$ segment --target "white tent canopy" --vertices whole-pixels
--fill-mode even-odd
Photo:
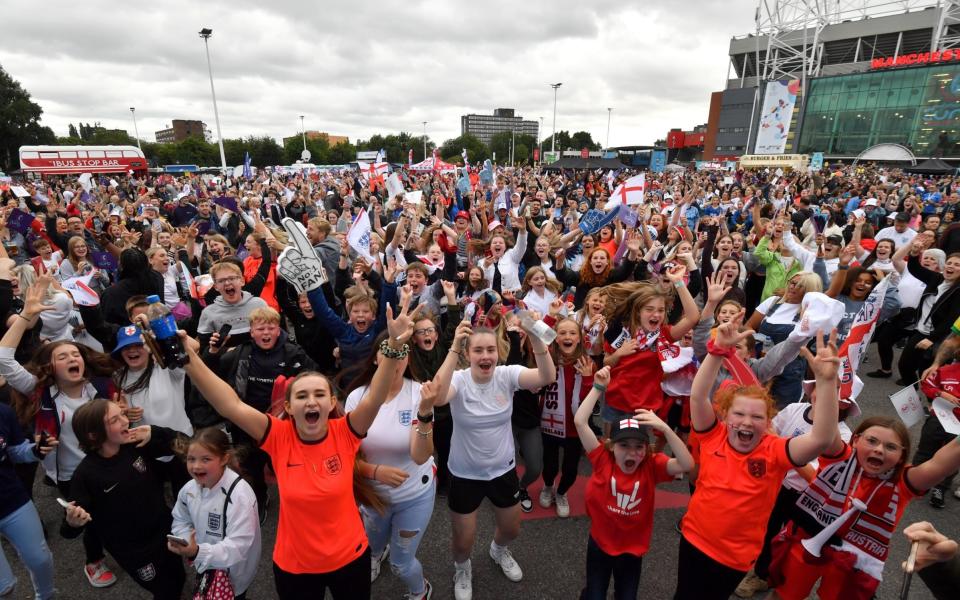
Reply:
[[[860,153],[855,160],[854,164],[860,161],[902,162],[908,162],[912,165],[916,165],[916,158],[913,153],[909,149],[902,145],[893,143],[883,143],[872,146]]]

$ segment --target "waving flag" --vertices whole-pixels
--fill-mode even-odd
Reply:
[[[373,258],[370,252],[371,223],[365,210],[361,209],[347,233],[347,241],[350,247],[363,257],[369,262],[373,263]]]
[[[856,315],[847,335],[839,351],[840,365],[841,369],[840,378],[840,398],[850,398],[852,391],[856,372],[862,359],[866,352],[876,327],[890,282],[890,277],[885,277],[872,291]]]
[[[378,152],[376,156],[375,163],[381,163],[385,162],[385,150],[381,148]]]
[[[632,177],[620,185],[614,190],[604,208],[608,210],[613,208],[618,205],[631,205],[642,204],[646,191],[645,173],[641,173],[640,175]]]
[[[461,155],[463,159],[465,168],[467,173],[469,173],[469,164],[467,151],[464,147],[462,150],[462,154]]]
[[[480,179],[483,184],[493,184],[493,168],[492,163],[490,159],[486,159],[484,162],[483,168],[480,173]]]
[[[249,152],[245,152],[243,167],[243,177],[248,179],[252,178],[251,160]]]
[[[413,149],[411,148],[408,152],[408,166],[413,164]]]

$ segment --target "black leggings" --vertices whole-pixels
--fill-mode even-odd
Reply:
[[[954,440],[956,436],[945,431],[939,419],[931,413],[926,419],[922,427],[921,433],[917,448],[912,461],[913,465],[919,465],[928,460],[941,448]],[[951,487],[956,470],[934,486],[944,492],[948,492]]]
[[[542,472],[543,480],[546,486],[552,486],[559,469],[561,473],[561,478],[557,490],[557,494],[565,494],[575,483],[577,478],[579,461],[582,447],[579,438],[559,438],[551,435],[543,434],[543,468]],[[559,454],[563,449],[563,459],[561,468]]]
[[[925,350],[921,350],[916,348],[917,343],[930,337],[919,333],[915,332],[907,339],[904,349],[901,353],[898,363],[900,378],[908,385],[917,382],[921,373],[932,364],[934,356],[934,346]]]
[[[580,596],[580,600],[606,600],[610,580],[612,575],[614,582],[614,600],[637,600],[642,567],[642,557],[630,554],[622,554],[614,556],[609,555],[599,548],[592,536],[588,540],[586,563],[586,585]]]
[[[790,519],[791,512],[800,496],[800,492],[781,486],[774,506],[769,518],[761,552],[754,566],[754,571],[757,576],[765,580],[769,577],[769,567],[771,562],[772,540]]]
[[[717,562],[699,550],[687,541],[685,537],[681,535],[678,563],[677,584],[674,600],[728,600],[747,572],[733,569]]]
[[[167,551],[165,538],[160,538],[150,544],[147,552],[133,557],[129,553],[119,552],[111,552],[111,556],[138,585],[151,593],[154,600],[180,600],[185,580],[185,574],[182,557]]]
[[[897,342],[913,333],[905,329],[905,325],[911,322],[915,313],[915,309],[905,309],[901,313],[891,319],[880,324],[874,336],[880,360],[880,369],[888,372],[892,370],[894,351],[894,347]]]
[[[281,600],[313,600],[317,598],[323,598],[328,587],[334,600],[369,600],[371,595],[370,564],[371,551],[368,547],[362,555],[350,563],[334,571],[320,574],[293,574],[282,570],[274,563],[273,568],[277,597]]]
[[[443,488],[449,486],[450,474],[447,465],[450,452],[451,443],[453,428],[453,422],[448,409],[448,414],[441,418],[435,418],[433,428],[433,432],[434,446],[437,452],[437,458],[436,463],[437,469],[436,478],[438,487]],[[435,410],[436,413],[441,407],[437,407]]]
[[[104,554],[102,542],[97,533],[93,527],[84,527],[83,534],[83,543],[85,554],[85,564],[92,564],[104,559]],[[59,492],[62,497],[69,499],[71,481],[57,481],[57,487]],[[66,521],[64,512],[63,525],[60,527],[65,527]]]

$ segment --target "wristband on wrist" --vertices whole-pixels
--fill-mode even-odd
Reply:
[[[725,358],[732,357],[735,353],[735,347],[730,347],[724,348],[717,346],[714,340],[710,340],[707,344],[707,350],[708,354]]]
[[[433,422],[434,414],[432,410],[431,412],[426,415],[423,415],[418,412],[417,417],[418,422],[425,424]]]
[[[405,343],[400,349],[395,349],[389,346],[389,340],[383,340],[379,348],[379,352],[385,357],[391,359],[397,359],[397,360],[405,358],[409,353],[409,345]]]
[[[25,316],[21,313],[17,313],[17,316],[28,322],[28,323],[32,321],[32,319]]]
[[[375,467],[373,474],[372,479],[376,481],[377,479],[377,472],[380,466],[378,463]]]
[[[847,270],[849,269],[849,265],[841,265],[839,263],[837,269],[840,270]]]
[[[603,385],[597,383],[593,383],[595,384],[592,384],[592,387],[602,393],[606,391],[607,387]]]

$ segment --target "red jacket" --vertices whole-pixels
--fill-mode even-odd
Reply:
[[[921,382],[921,390],[931,400],[939,396],[942,392],[946,392],[960,398],[960,363],[953,363],[941,367]]]

